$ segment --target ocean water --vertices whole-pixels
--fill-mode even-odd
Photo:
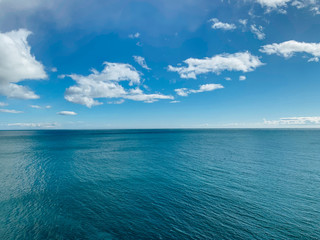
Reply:
[[[105,130],[97,131],[0,131],[0,239],[155,239],[298,239],[320,239],[320,130]]]

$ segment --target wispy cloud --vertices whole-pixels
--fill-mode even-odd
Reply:
[[[61,111],[57,113],[58,115],[71,116],[77,115],[77,113],[73,111]]]
[[[148,70],[151,70],[147,65],[144,57],[138,56],[133,56],[134,60],[142,67]]]
[[[179,96],[183,96],[183,97],[187,96],[192,93],[198,93],[212,91],[218,89],[220,89],[225,88],[220,84],[203,84],[205,85],[200,85],[199,89],[195,90],[193,89],[189,89],[185,88],[175,89],[175,91]]]
[[[50,105],[44,106],[34,105],[30,105],[31,108],[38,109],[49,109],[52,107]]]
[[[269,125],[316,125],[320,124],[320,117],[290,117],[286,118],[281,118],[278,120],[268,120],[264,119],[264,124]]]
[[[257,26],[254,24],[250,26],[250,29],[253,34],[260,40],[266,39],[265,38],[266,36],[264,32],[263,31],[263,27],[261,26]]]
[[[139,32],[135,32],[137,33],[131,34],[130,33],[128,37],[132,39],[139,38],[140,37],[140,33]]]
[[[196,79],[197,75],[209,73],[214,73],[218,74],[223,71],[236,71],[249,72],[254,70],[258,67],[263,65],[259,58],[260,57],[255,56],[248,52],[238,52],[240,53],[228,54],[226,53],[217,55],[210,58],[199,59],[193,58],[189,58],[183,62],[189,66],[175,67],[169,65],[168,69],[169,71],[178,72],[181,78],[191,78]]]
[[[8,106],[8,103],[2,102],[0,102],[0,107]]]
[[[58,126],[58,124],[56,123],[12,123],[8,124],[9,127],[13,127],[30,128],[54,128]]]
[[[15,114],[23,113],[23,111],[21,111],[10,109],[0,109],[0,112],[6,113],[10,113]]]

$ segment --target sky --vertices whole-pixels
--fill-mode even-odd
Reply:
[[[314,0],[152,0],[67,0],[29,0],[0,0],[0,129],[102,129],[135,128],[235,128],[320,127],[320,66],[320,0]]]

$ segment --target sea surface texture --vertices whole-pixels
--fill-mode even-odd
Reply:
[[[320,130],[106,130],[97,131],[0,131],[0,240],[10,239],[139,239],[274,239],[278,240],[299,239],[320,239]]]

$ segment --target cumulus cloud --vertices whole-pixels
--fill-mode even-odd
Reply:
[[[77,113],[72,111],[61,111],[56,114],[61,115],[72,116],[77,115]]]
[[[200,86],[198,90],[190,89],[185,88],[175,89],[175,92],[180,96],[187,96],[192,93],[198,93],[212,91],[217,89],[221,89],[224,88],[221,84],[205,84]]]
[[[168,68],[169,71],[178,72],[181,78],[191,78],[196,79],[198,74],[214,73],[218,74],[223,71],[236,71],[249,72],[254,70],[258,67],[263,65],[259,58],[260,57],[255,56],[248,52],[238,52],[240,53],[229,54],[225,54],[227,53],[217,55],[210,58],[199,59],[193,58],[187,59],[183,62],[189,66],[175,67],[169,65]]]
[[[241,76],[240,75],[239,80],[242,81],[246,80],[246,76]]]
[[[250,29],[253,34],[260,40],[266,39],[265,38],[265,33],[263,31],[263,27],[261,26],[257,26],[254,24],[250,26]]]
[[[142,67],[148,70],[151,70],[147,65],[144,57],[138,56],[133,56],[134,60]]]
[[[105,98],[113,98],[128,99],[137,101],[152,102],[162,99],[174,99],[170,96],[161,94],[145,94],[142,90],[137,87],[128,89],[126,89],[118,82],[124,81],[128,81],[130,86],[134,85],[139,85],[141,80],[139,72],[135,68],[128,64],[118,63],[112,63],[106,62],[104,68],[100,73],[96,70],[92,70],[92,73],[86,76],[73,74],[67,76],[77,82],[77,84],[68,88],[65,93],[65,99],[71,102],[81,104],[90,107],[102,104],[103,103],[94,99]]]
[[[284,42],[277,44],[279,43],[275,43],[263,46],[260,50],[260,51],[269,55],[274,54],[288,58],[292,57],[295,53],[307,53],[313,56],[313,58],[310,58],[309,61],[318,61],[318,57],[320,57],[320,43],[311,43],[299,42],[292,40]]]
[[[316,125],[320,124],[320,117],[290,117],[286,118],[281,118],[278,120],[268,120],[264,119],[264,124],[269,125]]]
[[[275,9],[281,7],[286,7],[288,2],[292,1],[290,0],[256,0],[256,2],[260,4],[263,7],[272,8],[270,9]]]
[[[15,114],[23,113],[24,112],[20,111],[9,109],[0,109],[0,112],[6,113],[10,113]]]
[[[37,61],[30,51],[31,49],[27,41],[27,37],[32,33],[29,31],[24,29],[20,29],[20,30],[3,33],[0,33],[0,56],[1,54],[0,63],[0,94],[9,97],[13,98],[30,99],[35,99],[40,97],[25,86],[18,85],[17,83],[26,80],[34,80],[43,79],[47,78],[43,65]]]
[[[234,24],[225,23],[221,22],[216,18],[213,18],[208,21],[212,23],[212,29],[217,29],[228,30],[232,30],[236,29],[236,25]]]
[[[54,128],[58,126],[58,124],[56,123],[12,123],[8,124],[9,127],[13,127],[30,128]]]

